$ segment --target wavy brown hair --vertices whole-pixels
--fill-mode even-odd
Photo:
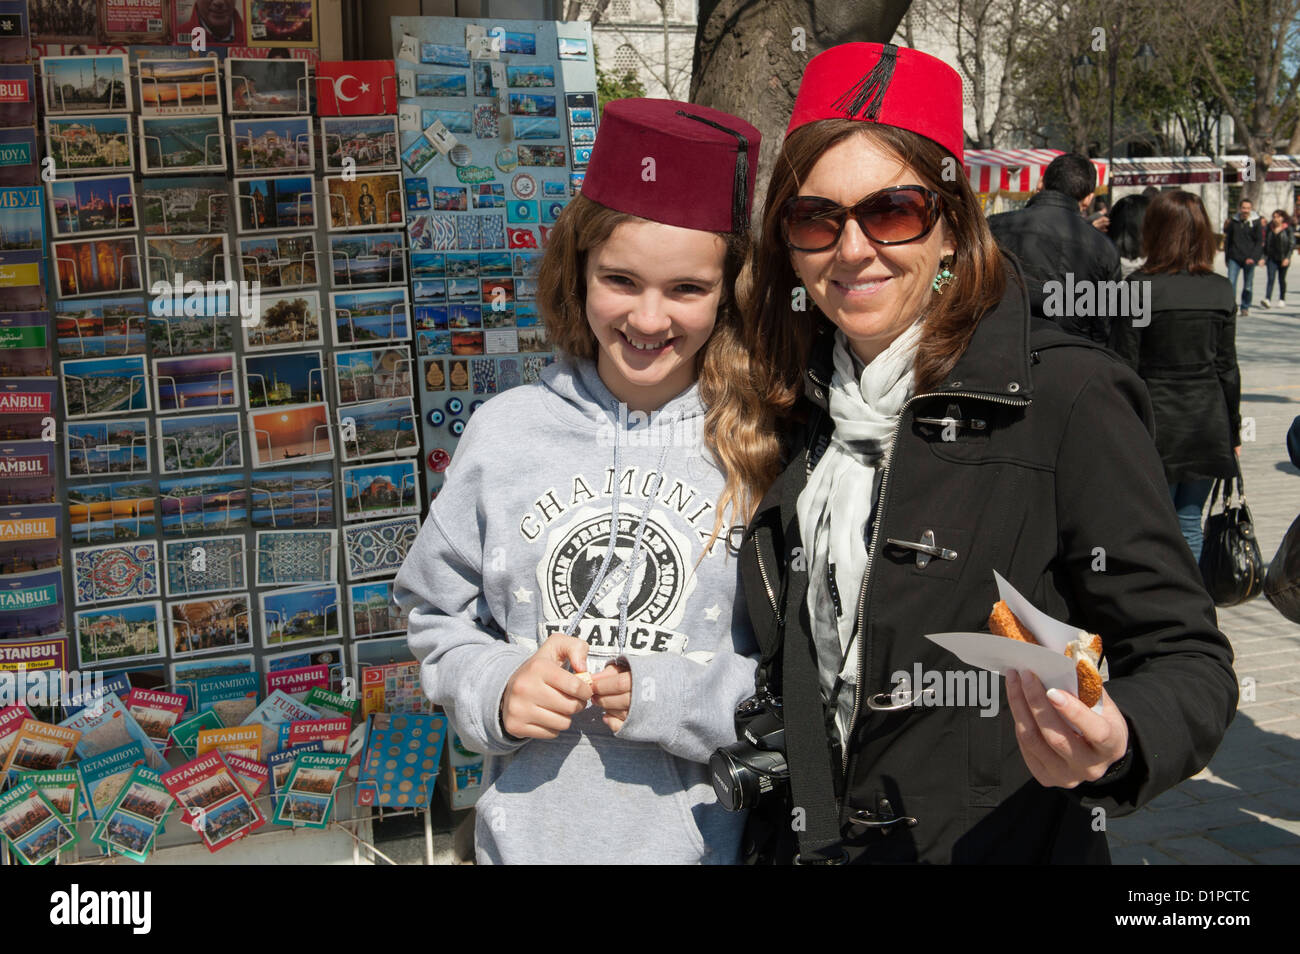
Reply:
[[[1146,259],[1140,271],[1147,274],[1176,273],[1186,271],[1190,274],[1206,274],[1214,272],[1214,261],[1217,251],[1217,240],[1203,203],[1197,195],[1183,190],[1162,191],[1151,200],[1142,222],[1142,250]]]
[[[781,233],[781,206],[798,193],[800,185],[827,150],[854,135],[861,135],[913,171],[920,183],[940,194],[943,219],[954,241],[953,280],[942,295],[932,295],[915,363],[916,394],[927,392],[943,381],[968,346],[980,318],[1000,300],[1007,281],[1002,259],[981,207],[959,163],[944,147],[910,131],[858,120],[830,119],[802,125],[785,140],[769,183],[755,266],[751,349],[756,367],[764,373],[764,400],[784,416],[789,414],[798,400],[818,317],[817,310],[796,311],[792,306],[792,291],[801,285]]]
[[[751,265],[752,241],[748,233],[715,233],[726,242],[722,293],[713,332],[695,357],[696,371],[705,412],[704,441],[725,475],[725,485],[717,504],[714,527],[705,553],[722,531],[724,515],[747,524],[768,485],[776,478],[779,448],[769,413],[754,382],[751,356],[745,342],[753,336],[743,325],[751,311],[742,305]],[[599,346],[586,315],[586,267],[588,252],[607,241],[619,225],[647,220],[605,207],[579,194],[565,206],[555,223],[543,257],[538,278],[537,304],[553,345],[571,357],[596,360]]]

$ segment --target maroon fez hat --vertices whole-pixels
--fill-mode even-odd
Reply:
[[[748,228],[761,136],[758,129],[736,116],[708,107],[664,99],[632,98],[607,103],[581,190],[583,196],[609,208],[672,226],[719,233],[741,232]]]
[[[857,42],[831,47],[808,62],[799,88],[786,136],[806,123],[835,118],[857,119],[908,130],[934,141],[961,160],[964,144],[962,83],[959,74],[945,62],[914,49],[886,44]]]

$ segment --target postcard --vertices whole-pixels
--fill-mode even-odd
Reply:
[[[229,57],[225,59],[227,100],[231,114],[304,113],[309,111],[308,61],[298,59],[248,59]]]
[[[164,547],[166,594],[168,598],[230,591],[247,587],[246,572],[246,546],[244,537],[235,535],[200,538],[183,541],[166,541]]]
[[[412,398],[407,397],[352,405],[338,410],[344,460],[362,460],[419,453],[417,433],[418,417],[414,409]]]
[[[400,285],[406,282],[405,255],[405,235],[400,232],[333,235],[329,236],[332,279],[335,287],[359,287],[373,285]]]
[[[257,586],[287,586],[296,584],[329,582],[337,578],[337,531],[325,529],[259,531],[256,536]]]
[[[202,234],[225,233],[230,219],[230,193],[229,184],[224,177],[204,176],[160,177],[142,180],[138,187],[139,220],[143,223],[146,235],[169,234]]]
[[[404,203],[400,173],[365,173],[349,178],[342,176],[326,176],[324,180],[330,232],[373,228],[387,224],[401,224],[404,219]]]
[[[154,359],[152,381],[153,381],[157,414],[163,414],[205,409],[239,407],[241,403],[233,353]]]
[[[337,583],[266,592],[259,594],[265,647],[271,648],[293,643],[341,637],[340,593]]]
[[[205,354],[230,350],[233,346],[233,332],[236,322],[216,307],[220,302],[214,299],[212,303],[212,314],[160,316],[148,315],[150,345],[155,356],[162,355]]]
[[[238,468],[243,466],[240,416],[235,413],[221,413],[157,419],[157,431],[161,473],[187,473],[192,471]]]
[[[239,232],[283,231],[316,227],[314,178],[307,176],[282,176],[267,178],[237,179],[235,182]]]
[[[337,404],[343,405],[380,399],[408,397],[412,395],[411,358],[407,347],[365,349],[335,352]]]
[[[149,288],[160,282],[184,285],[187,281],[210,282],[223,282],[230,276],[227,236],[223,234],[176,237],[145,237],[147,282]],[[175,283],[176,276],[183,276],[183,281]]]
[[[119,357],[66,360],[60,366],[66,412],[69,418],[92,417],[151,409],[144,356],[139,355]]]
[[[186,115],[200,113],[221,113],[221,84],[217,58],[213,56],[204,58],[166,59],[142,58],[137,62],[141,109],[142,115]]]
[[[334,454],[333,437],[326,404],[322,402],[289,407],[283,407],[251,412],[248,416],[252,446],[252,466],[258,468],[299,461],[333,458]]]
[[[71,551],[77,605],[130,599],[141,600],[160,596],[157,544],[152,541],[140,541],[128,544],[76,548]]]
[[[71,478],[96,476],[141,474],[147,476],[150,470],[150,443],[147,419],[113,419],[105,421],[69,421],[65,426],[65,445],[67,476]]]
[[[136,220],[132,178],[128,174],[89,178],[57,178],[48,185],[53,238],[66,237],[136,229]]]
[[[320,351],[304,351],[245,356],[244,363],[248,403],[249,408],[259,408],[301,404],[324,400],[324,374]]]
[[[312,171],[315,165],[313,120],[307,116],[267,119],[235,119],[231,121],[231,139],[233,146],[233,172],[237,174]]]
[[[142,174],[149,175],[168,173],[224,171],[226,167],[224,126],[220,116],[140,116],[137,120],[141,142]]]
[[[171,645],[171,655],[175,658],[232,650],[252,645],[252,635],[250,605],[248,593],[243,593],[225,597],[190,599],[168,604],[168,626]]]
[[[128,58],[124,55],[87,55],[83,56],[48,56],[39,58],[47,114],[132,112],[130,72]]]
[[[344,526],[343,535],[348,579],[355,580],[395,573],[400,567],[419,530],[420,521],[418,515],[394,518]]]
[[[351,584],[347,587],[352,616],[352,634],[354,639],[397,633],[406,633],[408,626],[407,614],[393,599],[394,582],[390,580]]]
[[[317,253],[313,232],[295,235],[281,235],[242,237],[237,240],[241,279],[246,282],[258,281],[262,289],[293,288],[318,284]]]
[[[130,115],[96,114],[74,116],[46,116],[45,123],[47,150],[46,155],[54,158],[55,173],[86,174],[128,173],[134,171],[134,153]]]
[[[138,240],[133,236],[66,241],[52,243],[52,256],[57,275],[59,296],[65,298],[143,291]]]
[[[328,172],[342,172],[345,159],[352,159],[354,171],[361,172],[372,170],[396,168],[398,161],[398,129],[396,116],[336,117],[321,117],[321,131],[324,154],[324,169]]]
[[[330,292],[333,342],[336,346],[409,340],[411,336],[410,311],[407,288],[402,287],[355,292]]]
[[[314,290],[284,295],[261,295],[260,313],[254,323],[242,329],[246,350],[269,350],[323,344],[322,337],[319,293]]]
[[[91,543],[133,539],[154,535],[157,531],[156,514],[156,491],[151,480],[147,476],[136,481],[104,484],[82,485],[66,488],[65,494],[69,507],[69,535],[72,542]]]
[[[117,662],[160,657],[164,655],[161,631],[161,604],[157,602],[136,603],[104,609],[78,611],[75,615],[75,625],[81,666],[91,666],[109,662]]]
[[[333,497],[334,478],[332,470],[323,469],[300,471],[269,471],[257,474],[254,478],[250,490],[252,506],[252,525],[257,528],[276,528],[331,526],[334,522]]]
[[[160,498],[162,517],[162,531],[164,535],[199,534],[248,527],[248,497],[242,473],[227,475],[192,476],[160,481]]]

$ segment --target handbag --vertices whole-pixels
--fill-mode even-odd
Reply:
[[[1235,494],[1233,490],[1234,478],[1216,480],[1209,497],[1210,506],[1204,527],[1204,540],[1199,566],[1206,588],[1217,606],[1234,606],[1254,598],[1263,588],[1264,568],[1251,516],[1246,503],[1240,465],[1236,461]],[[1222,512],[1214,513],[1216,497],[1222,506]]]
[[[1300,623],[1300,516],[1298,516],[1287,531],[1266,573],[1263,589],[1265,597],[1285,618],[1293,622]]]

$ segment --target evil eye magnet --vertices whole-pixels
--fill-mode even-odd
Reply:
[[[441,426],[445,420],[445,415],[443,411],[435,408],[428,412],[427,417],[429,424],[435,427]]]
[[[447,401],[445,406],[448,414],[454,415],[458,415],[462,413],[464,409],[464,404],[463,400],[457,397],[452,397]]]
[[[466,426],[464,421],[460,419],[456,419],[451,422],[450,426],[450,430],[453,435],[459,437],[464,431]]]
[[[482,400],[476,400],[471,403],[470,408],[470,413],[471,415],[479,409],[485,402]]]

